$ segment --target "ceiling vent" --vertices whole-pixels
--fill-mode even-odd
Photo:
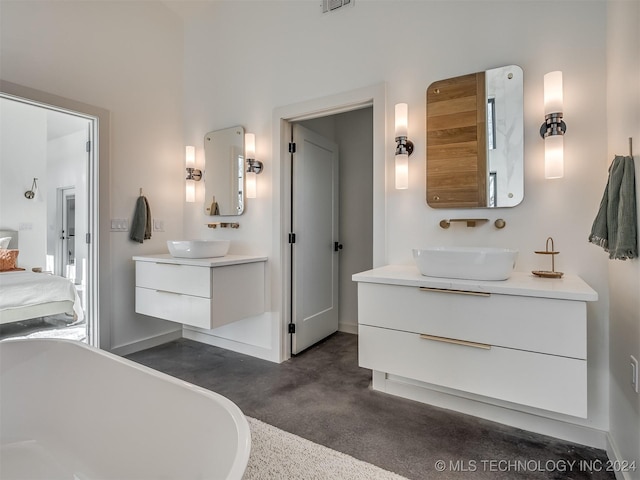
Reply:
[[[322,0],[323,13],[328,13],[337,10],[342,7],[353,6],[355,0]]]

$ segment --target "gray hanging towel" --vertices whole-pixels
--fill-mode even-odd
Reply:
[[[143,195],[138,197],[136,204],[130,231],[130,239],[143,244],[143,241],[151,238],[151,213],[148,201]]]
[[[638,257],[637,228],[637,217],[634,161],[632,156],[616,156],[609,168],[609,176],[596,218],[593,223],[589,241],[602,247],[609,254],[609,258],[624,260]]]

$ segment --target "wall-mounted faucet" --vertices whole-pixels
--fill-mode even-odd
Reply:
[[[218,227],[223,228],[230,228],[235,229],[239,228],[239,223],[235,222],[218,222],[214,223],[208,223],[206,227],[214,229]]]
[[[461,218],[459,219],[444,219],[439,222],[440,227],[444,229],[448,229],[452,222],[466,222],[466,227],[475,227],[479,224],[487,223],[490,219],[482,218]],[[494,221],[495,228],[501,229],[506,226],[506,221],[503,219],[498,219]]]
[[[441,220],[439,224],[441,228],[445,229],[449,228],[452,222],[466,222],[466,227],[474,227],[478,224],[486,223],[490,219],[482,218],[478,218],[474,219],[470,218],[464,218],[466,219],[459,218],[461,219],[445,219]]]

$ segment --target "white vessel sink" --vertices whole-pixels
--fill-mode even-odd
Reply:
[[[226,255],[230,246],[229,240],[180,240],[178,241],[167,241],[167,245],[170,253],[173,257],[186,258],[203,258],[222,257]]]
[[[507,280],[515,268],[518,251],[509,249],[485,247],[433,247],[421,249],[413,249],[413,254],[416,264],[422,275],[437,277],[476,280]]]

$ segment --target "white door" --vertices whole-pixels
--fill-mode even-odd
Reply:
[[[291,344],[292,354],[296,354],[338,330],[338,283],[339,247],[338,226],[339,200],[338,181],[338,149],[337,144],[295,123],[292,127],[292,136],[295,149],[292,158],[292,232],[296,235],[291,245],[292,277],[291,293],[292,299],[292,322],[295,326]]]

